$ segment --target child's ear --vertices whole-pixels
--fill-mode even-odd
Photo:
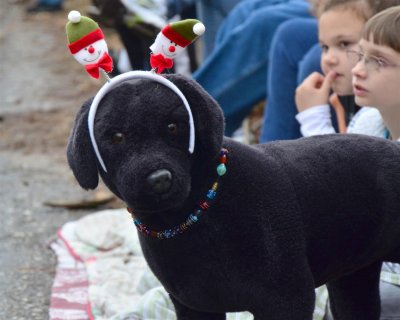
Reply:
[[[67,148],[67,157],[69,165],[72,170],[75,177],[82,188],[87,189],[94,189],[97,187],[99,180],[97,164],[95,154],[90,139],[88,127],[88,115],[91,103],[93,99],[86,101],[76,115],[73,128],[70,135]]]

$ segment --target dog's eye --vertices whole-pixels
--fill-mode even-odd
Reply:
[[[119,144],[123,142],[125,137],[124,134],[120,133],[114,133],[112,137],[112,142],[115,144]]]
[[[172,123],[168,125],[168,129],[170,133],[176,134],[178,130],[178,126],[174,123]]]

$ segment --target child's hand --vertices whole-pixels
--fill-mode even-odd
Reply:
[[[331,85],[335,76],[335,72],[331,71],[325,77],[319,73],[315,72],[310,75],[297,87],[295,97],[296,105],[299,112],[301,112],[318,105],[323,105],[328,103],[330,93]]]

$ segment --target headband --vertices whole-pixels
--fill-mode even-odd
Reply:
[[[187,100],[179,88],[169,80],[162,76],[149,71],[131,71],[119,75],[113,78],[102,86],[95,96],[90,108],[88,116],[88,123],[89,133],[92,145],[97,158],[103,170],[107,173],[107,170],[98,148],[94,133],[94,122],[96,113],[100,102],[106,94],[112,90],[117,85],[125,81],[135,79],[148,79],[161,84],[167,87],[177,94],[182,101],[188,113],[189,117],[190,134],[189,141],[189,145],[188,149],[191,154],[194,152],[195,136],[194,123],[192,113],[189,104]]]

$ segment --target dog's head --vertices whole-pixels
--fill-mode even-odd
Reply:
[[[189,113],[182,99],[172,90],[166,86],[150,79],[136,79],[123,81],[108,92],[100,102],[94,120],[94,136],[101,159],[96,154],[89,135],[88,116],[93,99],[88,100],[77,113],[73,129],[70,136],[67,149],[68,162],[81,187],[94,190],[98,184],[99,172],[109,189],[137,211],[152,212],[180,207],[189,196],[193,185],[193,177],[200,173],[200,168],[209,163],[214,164],[222,145],[224,121],[221,109],[215,101],[194,81],[178,75],[170,75],[166,78],[173,83],[183,94],[189,104],[194,124],[194,150],[192,154],[188,149],[191,141]],[[104,166],[100,165],[103,160]]]

